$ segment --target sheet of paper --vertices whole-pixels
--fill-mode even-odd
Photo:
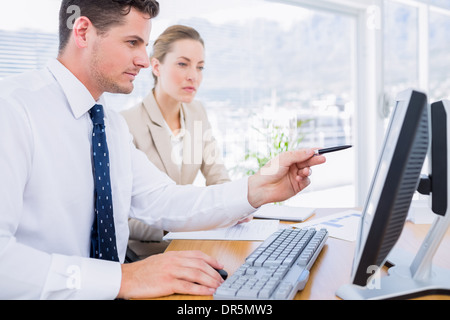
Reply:
[[[362,214],[360,211],[352,210],[348,210],[336,214],[313,220],[303,223],[292,225],[292,227],[297,228],[308,228],[313,227],[317,229],[321,229],[324,228],[328,230],[329,236],[340,239],[353,242],[356,241],[357,237]]]
[[[207,231],[185,232],[170,232],[162,239],[166,240],[185,239],[202,240],[229,240],[252,241],[263,241],[269,237],[272,234],[278,230],[279,222],[278,220],[253,220],[250,222],[237,225],[232,227]]]
[[[301,222],[306,220],[312,216],[315,212],[315,208],[295,207],[286,206],[284,205],[269,204],[263,206],[254,213],[254,218],[270,219],[274,219],[288,221],[294,221]]]

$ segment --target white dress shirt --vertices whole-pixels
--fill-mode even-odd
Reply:
[[[121,268],[119,263],[90,259],[90,232],[94,217],[94,190],[92,170],[91,142],[92,122],[87,112],[97,103],[105,106],[104,98],[96,102],[81,82],[58,61],[54,60],[43,70],[29,72],[0,82],[0,299],[114,299],[119,292],[121,280]],[[126,123],[121,116],[105,108],[106,131],[109,150],[115,226],[118,252],[123,263],[128,239],[128,217],[136,218],[157,228],[170,231],[190,231],[229,226],[255,212],[247,200],[247,179],[205,188],[189,186],[178,186],[150,162],[145,155],[135,148]]]
[[[180,108],[180,120],[181,128],[174,134],[165,120],[164,121],[165,126],[169,135],[171,139],[172,151],[171,156],[173,161],[179,168],[181,172],[181,170],[183,159],[183,151],[184,137],[186,133],[185,123],[183,110],[184,109]]]

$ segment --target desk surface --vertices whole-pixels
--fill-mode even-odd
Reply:
[[[336,290],[342,285],[349,283],[355,245],[355,242],[349,242],[329,237],[325,246],[310,271],[310,278],[304,290],[297,293],[295,299],[302,300],[326,300],[339,299],[335,294]],[[173,240],[168,248],[169,251],[200,250],[209,255],[214,257],[225,265],[225,269],[230,275],[235,272],[249,254],[259,246],[261,242],[245,241],[214,241],[192,240]],[[417,251],[426,235],[430,225],[417,225],[407,222],[397,246],[412,253]],[[434,263],[438,266],[450,269],[450,232],[449,230],[435,257]],[[213,296],[199,296],[173,295],[161,299],[168,300],[210,300]],[[314,217],[319,217],[335,213],[336,209],[319,209]],[[450,299],[448,296],[428,296],[420,299]]]

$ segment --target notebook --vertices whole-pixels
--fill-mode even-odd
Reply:
[[[297,207],[291,207],[283,205],[273,204],[268,204],[263,206],[254,213],[254,217],[262,219],[272,219],[288,221],[302,222],[306,220],[311,217],[314,213],[316,209],[315,208]]]

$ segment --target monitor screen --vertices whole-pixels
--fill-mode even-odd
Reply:
[[[424,162],[429,150],[429,126],[427,98],[425,94],[413,90],[409,90],[399,95],[389,123],[381,153],[364,208],[358,236],[352,272],[352,283],[359,286],[366,286],[370,277],[374,272],[374,267],[382,267],[389,253],[399,239],[405,223],[413,196],[417,188]]]

